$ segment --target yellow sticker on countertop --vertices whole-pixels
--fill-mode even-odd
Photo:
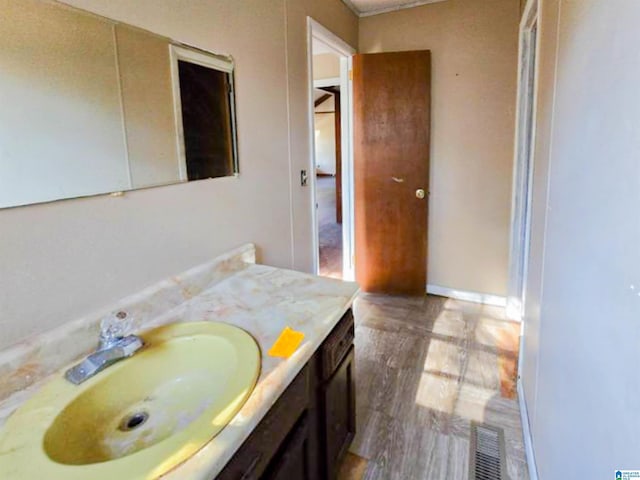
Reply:
[[[275,357],[289,358],[297,349],[304,338],[304,333],[296,331],[286,326],[276,341],[268,352],[268,355]]]

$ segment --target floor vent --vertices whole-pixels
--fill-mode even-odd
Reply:
[[[471,421],[470,463],[469,474],[469,480],[507,480],[506,473],[504,431],[500,428]]]

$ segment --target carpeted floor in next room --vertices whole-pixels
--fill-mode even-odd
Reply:
[[[320,268],[319,275],[334,278],[342,278],[342,225],[336,222],[336,178],[329,176],[318,176],[316,183],[316,190],[318,207],[317,212],[319,232],[319,246]]]

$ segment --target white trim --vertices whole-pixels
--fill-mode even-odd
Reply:
[[[234,64],[232,58],[197,50],[193,48],[172,44],[169,46],[177,59],[184,60],[206,67],[226,72],[227,73],[232,73],[234,69]]]
[[[334,50],[339,54],[345,56],[351,56],[355,54],[356,50],[338,36],[311,17],[307,17],[308,30],[312,38],[315,38],[328,46]]]
[[[508,299],[507,314],[509,318],[522,319],[518,365],[517,391],[525,453],[530,480],[539,480],[527,405],[521,374],[524,363],[524,338],[526,326],[524,321],[531,223],[531,209],[533,185],[536,127],[536,116],[538,91],[540,39],[539,0],[527,0],[519,28],[519,46],[517,102],[512,204]],[[530,128],[530,136],[528,140],[522,138],[522,128]],[[531,45],[531,32],[534,25],[537,29],[535,44]],[[523,157],[523,141],[528,141],[528,158]],[[535,61],[531,65],[532,49]],[[526,194],[526,204],[521,200]],[[527,171],[523,168],[528,160]]]
[[[535,150],[537,94],[540,34],[536,29],[535,44],[531,43],[531,34],[534,26],[538,27],[538,0],[528,0],[520,24],[516,123],[514,147],[514,163],[512,183],[512,194],[507,305],[507,314],[510,318],[518,320],[523,316],[526,292],[531,223],[531,210],[533,183]],[[525,139],[526,132],[531,132]]]
[[[341,78],[339,77],[332,77],[334,78],[317,79],[313,81],[314,88],[318,88],[335,86],[339,86],[341,82]]]
[[[353,56],[341,58],[341,85],[346,85],[346,95],[341,95],[341,112],[342,132],[346,133],[342,138],[342,174],[343,226],[343,279],[347,281],[355,281],[355,220],[354,207],[355,203],[354,190],[353,123],[353,82],[349,75],[352,70]]]
[[[182,119],[182,112],[179,82],[178,59],[173,45],[169,44],[170,65],[174,112],[174,122],[176,134],[176,149],[178,166],[179,178],[182,181],[188,181],[186,162],[186,155],[184,143],[184,133]]]
[[[526,460],[529,472],[529,476],[530,480],[538,480],[537,468],[533,446],[533,441],[530,427],[528,411],[522,383],[520,377],[517,382],[517,390],[520,413],[525,451]],[[521,343],[521,349],[522,347],[522,341]]]
[[[437,285],[429,284],[426,287],[426,292],[429,294],[447,297],[459,300],[501,307],[506,307],[506,297],[484,293],[454,289]]]
[[[388,7],[373,10],[365,12],[361,12],[350,0],[343,0],[343,3],[354,13],[359,17],[365,17],[387,13],[405,9],[417,7],[434,3],[439,3],[448,0],[424,0],[412,2],[407,4]]]
[[[313,33],[314,25],[309,17],[307,17],[307,47],[308,93],[309,113],[307,121],[310,141],[309,144],[309,160],[307,172],[307,181],[310,182],[311,190],[311,211],[312,233],[312,249],[313,273],[317,275],[319,272],[319,236],[317,208],[316,181],[315,167],[316,163],[315,158],[315,115],[313,75]]]
[[[316,84],[313,79],[313,40],[320,41],[332,49],[340,56],[340,77],[337,82],[330,85],[340,85],[341,95],[342,180],[343,248],[343,280],[353,280],[355,270],[352,263],[353,255],[354,234],[353,209],[353,172],[352,83],[349,79],[349,73],[351,66],[351,58],[357,51],[311,17],[307,17],[307,49],[308,71],[308,94],[309,110],[308,125],[310,136],[308,171],[309,184],[311,188],[311,213],[312,225],[313,273],[319,274],[319,236],[316,204],[317,200],[315,166],[315,151],[314,120],[313,90]]]

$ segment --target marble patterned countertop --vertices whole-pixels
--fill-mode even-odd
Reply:
[[[134,333],[168,323],[188,321],[221,321],[241,327],[255,338],[261,349],[262,358],[261,373],[254,391],[237,415],[223,430],[192,457],[161,477],[172,480],[209,480],[219,473],[309,359],[352,303],[358,291],[356,284],[255,264],[255,247],[249,244],[127,298],[108,309],[29,339],[0,353],[0,428],[9,415],[36,392],[50,378],[94,349],[98,336],[100,318],[113,311],[126,310],[134,320]],[[288,360],[269,357],[266,353],[286,325],[304,333],[304,342]]]

